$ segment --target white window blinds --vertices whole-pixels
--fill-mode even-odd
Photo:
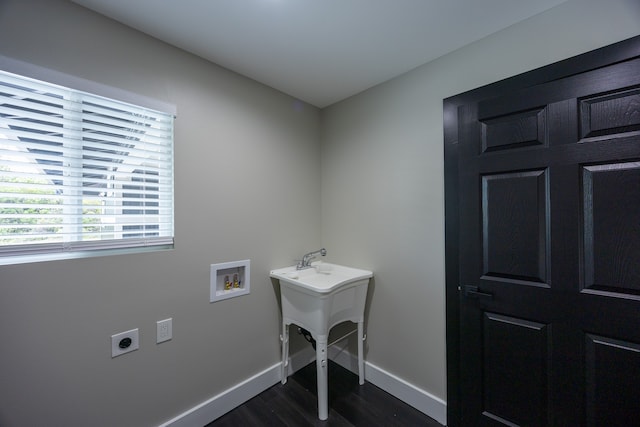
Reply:
[[[172,245],[173,239],[173,115],[164,113],[0,71],[0,257],[67,251],[79,251],[162,245]]]

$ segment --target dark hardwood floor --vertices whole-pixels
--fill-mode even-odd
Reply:
[[[360,387],[357,375],[333,362],[329,366],[329,416],[327,421],[320,421],[317,417],[316,369],[314,361],[289,377],[287,383],[283,385],[279,383],[213,422],[205,427],[246,426],[287,426],[292,427],[315,426],[412,426],[443,427],[438,422],[368,382]]]

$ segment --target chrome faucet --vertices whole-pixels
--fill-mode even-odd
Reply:
[[[327,252],[325,248],[322,248],[322,249],[308,253],[303,256],[302,260],[300,260],[296,266],[296,270],[300,270],[312,267],[311,266],[310,264],[312,259],[313,259],[319,254],[322,256],[326,256]]]

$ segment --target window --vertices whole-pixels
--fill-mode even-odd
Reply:
[[[173,115],[1,71],[0,72],[0,258],[37,254],[68,253],[108,249],[173,245]]]

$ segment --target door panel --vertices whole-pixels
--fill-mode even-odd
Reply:
[[[545,133],[546,127],[546,112],[544,108],[538,108],[527,111],[505,115],[482,121],[482,153],[493,151],[531,146],[542,145],[546,143]]]
[[[483,268],[483,279],[500,278],[530,282],[535,285],[546,284],[548,280],[548,271],[547,267],[548,249],[547,245],[549,230],[547,219],[548,194],[546,169],[532,171],[516,172],[482,176]]]
[[[600,137],[612,135],[618,135],[627,133],[640,131],[640,90],[636,88],[628,90],[619,90],[610,94],[599,96],[588,97],[580,101],[581,135],[582,139],[587,138]]]
[[[636,239],[640,234],[640,204],[635,200],[640,194],[640,161],[583,166],[583,200],[584,222],[583,232],[584,240],[584,282],[583,289],[615,292],[621,296],[636,298],[640,297],[640,261],[637,256],[640,252],[640,241]]]
[[[482,416],[501,425],[516,425],[543,426],[547,425],[548,406],[550,395],[549,391],[550,359],[550,333],[548,325],[508,316],[486,312],[483,317],[484,375],[485,379],[483,391],[484,399]]]
[[[464,426],[489,425],[529,426],[640,425],[640,412],[633,404],[633,390],[640,390],[640,333],[637,328],[640,311],[640,60],[634,59],[496,97],[472,101],[458,108],[459,290],[477,288],[475,294],[460,293],[460,375],[461,419]]]
[[[591,334],[585,334],[586,350],[585,376],[586,382],[587,426],[592,427],[613,425],[618,426],[637,425],[636,421],[640,419],[640,405],[638,405],[637,387],[640,382],[640,344],[615,339]]]

